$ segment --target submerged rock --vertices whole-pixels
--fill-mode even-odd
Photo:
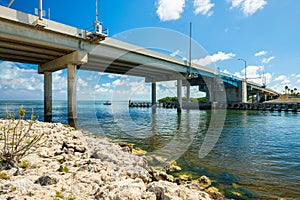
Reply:
[[[197,179],[192,181],[192,182],[196,183],[200,185],[204,188],[209,188],[207,187],[211,186],[211,180],[206,176],[201,176],[201,177]]]

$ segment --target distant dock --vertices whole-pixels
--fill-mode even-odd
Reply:
[[[300,112],[300,103],[281,102],[271,102],[269,103],[238,103],[228,104],[227,108],[229,109],[240,110],[252,110],[271,111],[275,111],[282,112],[280,111],[289,112],[293,112],[295,113]]]
[[[191,102],[189,103],[183,102],[182,107],[184,109],[206,110],[211,108],[224,109],[226,108],[232,110],[249,110],[268,111],[287,112],[291,112],[295,113],[300,112],[300,103],[279,102],[261,103],[231,103],[226,105],[222,105],[216,104],[216,105],[209,103],[203,103]],[[134,102],[130,101],[129,103],[129,107],[132,108],[149,108],[153,105],[149,102]],[[176,102],[166,102],[162,103],[157,103],[156,106],[157,108],[176,109],[178,108],[178,103]]]

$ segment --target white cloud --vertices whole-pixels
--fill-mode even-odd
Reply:
[[[77,81],[77,85],[83,87],[87,87],[88,85],[88,83],[82,79],[80,77]]]
[[[255,57],[266,55],[268,52],[266,51],[262,51],[255,53]]]
[[[213,11],[210,10],[214,7],[214,4],[210,2],[212,1],[210,0],[194,0],[194,6],[195,10],[194,12],[197,16],[200,12],[200,14],[210,16],[213,14]]]
[[[175,57],[181,54],[181,51],[180,50],[176,50],[176,51],[170,54],[170,56]]]
[[[207,66],[211,64],[211,63],[215,63],[215,62],[227,60],[232,58],[236,56],[236,55],[232,53],[228,53],[220,52],[219,50],[219,52],[213,55],[206,56],[205,58],[204,58],[193,60],[193,63],[198,64],[203,66]]]
[[[104,87],[110,87],[111,85],[111,83],[107,82],[109,83],[105,83],[101,85]]]
[[[227,69],[223,69],[225,70],[220,71],[226,74],[230,74],[230,73]]]
[[[273,56],[272,56],[268,58],[263,58],[262,61],[263,64],[267,64],[268,63],[272,60],[276,58]]]
[[[298,78],[300,78],[300,74],[299,74],[295,76]]]
[[[227,1],[232,3],[231,8],[240,8],[244,14],[245,15],[247,16],[252,15],[259,10],[263,9],[267,2],[266,0],[227,0]]]
[[[1,88],[11,90],[16,92],[21,90],[28,91],[35,91],[33,90],[42,91],[43,89],[43,76],[38,74],[36,70],[25,68],[25,65],[9,62],[3,61],[5,62],[0,62],[0,82]]]
[[[285,75],[282,75],[278,76],[278,77],[273,80],[275,81],[282,81],[287,79],[287,76]]]
[[[183,9],[185,5],[185,0],[158,0],[158,7],[156,12],[158,15],[161,21],[166,21],[175,20],[179,19],[183,11]]]

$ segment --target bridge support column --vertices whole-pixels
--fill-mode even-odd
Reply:
[[[259,91],[258,93],[257,91],[256,98],[256,103],[259,103],[260,99]]]
[[[243,103],[247,103],[247,84],[246,80],[243,80],[242,83],[242,101]]]
[[[152,94],[151,96],[152,100],[152,112],[156,112],[156,84],[154,81],[152,84],[152,92],[151,90]]]
[[[68,72],[68,111],[68,115],[69,123],[74,126],[75,126],[76,121],[77,117],[77,103],[76,84],[76,72],[77,66],[72,64],[67,64]]]
[[[44,72],[44,121],[49,122],[53,121],[52,120],[52,72]]]
[[[186,103],[189,104],[190,102],[190,85],[191,84],[187,83],[186,90],[187,94],[186,92]]]
[[[177,112],[181,112],[182,110],[182,81],[181,79],[177,79],[177,97],[178,99]]]

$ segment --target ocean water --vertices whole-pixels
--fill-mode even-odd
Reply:
[[[246,111],[237,111],[229,110],[225,111],[193,110],[188,111],[184,110],[180,115],[173,109],[158,108],[154,114],[150,108],[128,108],[128,102],[115,102],[110,106],[104,105],[100,102],[79,102],[77,127],[95,134],[110,138],[115,141],[122,141],[131,142],[153,154],[165,156],[169,159],[175,159],[185,172],[191,173],[195,178],[205,174],[213,180],[213,185],[220,189],[228,198],[243,199],[276,199],[280,198],[293,199],[300,199],[300,114],[280,112]],[[0,117],[5,117],[5,110],[16,113],[19,107],[23,106],[28,112],[28,118],[32,109],[41,121],[43,120],[43,101],[0,101]],[[53,121],[67,123],[67,101],[53,101]],[[199,151],[204,148],[209,150],[205,156],[199,156]]]

